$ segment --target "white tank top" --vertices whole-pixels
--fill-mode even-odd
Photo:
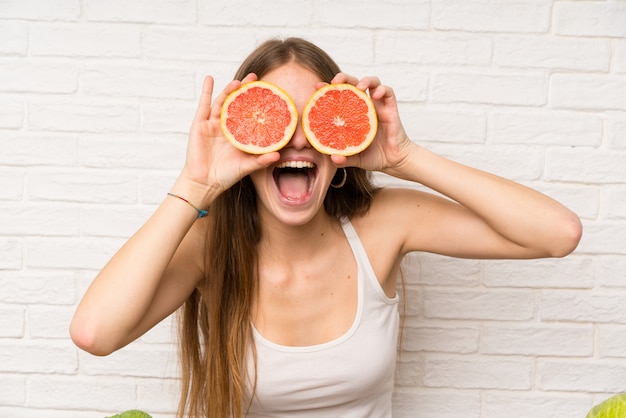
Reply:
[[[399,326],[398,297],[388,298],[380,286],[363,246],[351,223],[346,220],[341,224],[356,260],[358,271],[358,306],[355,319],[350,329],[342,336],[332,341],[318,345],[302,347],[283,346],[268,341],[253,327],[254,338],[257,352],[257,380],[256,395],[253,399],[247,417],[290,418],[323,417],[362,418],[366,417],[387,418],[391,417],[393,389]]]

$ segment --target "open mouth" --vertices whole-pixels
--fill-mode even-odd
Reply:
[[[317,174],[317,167],[314,163],[306,161],[285,161],[278,164],[273,171],[273,177],[277,188],[282,197],[288,201],[299,202],[310,196]]]

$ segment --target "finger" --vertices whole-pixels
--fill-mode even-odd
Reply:
[[[357,77],[344,73],[340,72],[341,73],[336,74],[334,78],[331,81],[332,84],[336,84],[347,83],[349,84],[356,85],[359,81]]]
[[[363,78],[356,83],[356,87],[364,91],[370,88],[370,92],[380,86],[381,86],[381,82],[379,78],[374,76],[369,76]]]
[[[250,73],[240,81],[243,83],[241,84],[257,80],[258,78],[256,74],[254,73]]]
[[[349,166],[349,157],[338,155],[331,155],[331,159],[334,164],[338,167],[340,168],[344,167]]]
[[[209,114],[209,118],[214,119],[220,119],[221,109],[223,104],[229,94],[237,90],[241,86],[242,82],[238,80],[232,80],[224,89],[220,94],[216,96],[212,106]]]
[[[392,88],[388,86],[381,85],[375,88],[370,88],[370,95],[372,99],[379,100],[383,100],[387,99],[392,98],[396,95],[395,94]]]
[[[211,109],[212,96],[214,81],[213,77],[207,76],[204,80],[201,95],[197,109],[194,118],[195,122],[208,120]]]

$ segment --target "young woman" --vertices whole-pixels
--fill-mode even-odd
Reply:
[[[375,77],[357,78],[344,74],[325,52],[307,41],[292,38],[265,42],[244,61],[233,81],[213,100],[213,79],[207,76],[189,137],[186,162],[174,186],[154,214],[106,265],[85,294],[71,323],[71,335],[77,346],[96,355],[106,355],[132,342],[181,306],[181,336],[182,392],[179,415],[194,417],[321,417],[390,417],[399,323],[396,288],[402,257],[410,251],[425,251],[457,257],[482,258],[517,258],[562,257],[574,250],[582,234],[578,216],[557,202],[527,187],[437,156],[410,140],[400,122],[394,92]],[[227,94],[255,78],[276,84],[290,95],[300,112],[313,93],[326,83],[350,83],[371,94],[380,121],[375,141],[364,153],[349,157],[322,155],[309,145],[300,126],[284,149],[264,155],[248,155],[232,147],[222,135],[219,122],[221,106]],[[369,180],[372,170],[424,185],[448,198],[409,189],[376,189]],[[209,215],[198,220],[198,209],[206,209]]]

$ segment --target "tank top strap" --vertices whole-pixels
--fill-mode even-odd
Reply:
[[[350,220],[346,218],[342,218],[341,223],[343,230],[359,266],[363,272],[366,279],[361,282],[369,288],[374,290],[378,297],[388,303],[392,303],[396,301],[398,297],[397,295],[393,298],[389,298],[384,292],[373,268],[362,242]]]

